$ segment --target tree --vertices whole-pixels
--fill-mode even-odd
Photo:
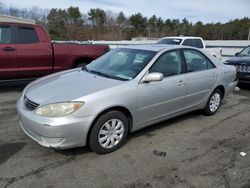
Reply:
[[[118,16],[116,21],[119,26],[124,26],[125,25],[127,20],[123,12],[121,11],[118,15]]]
[[[107,16],[105,11],[99,8],[95,9],[90,9],[90,11],[88,13],[89,19],[92,23],[93,28],[94,27],[92,31],[91,30],[92,37],[91,37],[93,40],[95,36],[97,40],[98,39],[99,39],[100,34],[103,33],[104,29],[104,25],[107,21]]]
[[[61,40],[61,39],[65,39],[66,33],[66,28],[67,16],[67,12],[65,10],[59,9],[51,9],[47,17],[48,21],[48,30],[53,40],[54,39]]]
[[[155,33],[157,28],[158,18],[157,19],[156,15],[153,15],[150,19],[149,17],[148,23],[149,29],[148,27],[149,31],[149,36],[148,34],[149,38],[152,32],[153,36],[155,36]]]
[[[185,17],[183,20],[182,18],[181,29],[181,34],[185,36],[190,35],[191,31],[192,24],[190,23],[189,22]]]
[[[158,33],[157,37],[161,37],[163,28],[164,26],[164,22],[162,18],[160,16],[157,21]]]
[[[12,6],[7,6],[0,0],[0,14],[20,17],[34,20],[48,28],[51,38],[55,40],[87,40],[91,39],[98,40],[118,40],[127,39],[129,40],[133,37],[141,36],[158,37],[167,36],[190,35],[199,36],[211,40],[247,40],[250,26],[250,18],[247,17],[240,19],[231,20],[226,23],[203,23],[200,21],[194,24],[185,18],[180,21],[179,19],[168,19],[164,20],[156,15],[151,16],[148,20],[140,13],[133,14],[127,18],[123,12],[116,13],[111,11],[105,11],[99,8],[95,9],[91,9],[85,14],[81,14],[79,7],[70,7],[66,9],[42,9],[35,6],[31,8],[19,8]]]
[[[70,7],[67,9],[68,21],[70,24],[82,24],[83,22],[83,20],[81,18],[81,14],[79,8],[80,7],[71,7],[73,6]]]
[[[138,34],[142,34],[143,36],[145,35],[145,31],[147,26],[147,18],[142,16],[142,14],[140,13],[136,13],[138,14],[134,14],[130,16],[129,21],[131,25],[134,29],[135,30],[133,30],[136,35]]]
[[[90,9],[90,11],[88,13],[89,19],[93,22],[91,23],[95,26],[100,26],[102,29],[107,20],[107,16],[105,11],[99,8],[96,9]]]
[[[203,31],[203,23],[199,21],[194,25],[194,35],[197,36],[202,37]]]

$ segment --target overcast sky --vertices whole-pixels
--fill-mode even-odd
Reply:
[[[149,17],[154,14],[163,18],[164,19],[170,18],[171,19],[177,18],[181,19],[186,17],[186,18],[194,23],[198,21],[209,22],[220,22],[224,23],[232,19],[247,17],[250,17],[250,0],[4,0],[0,0],[3,3],[8,6],[12,6],[20,8],[29,8],[33,6],[37,6],[41,8],[61,8],[65,9],[71,6],[78,6],[83,13],[87,13],[90,8],[101,8],[105,10],[111,10],[114,12],[118,12],[122,11],[128,16],[132,14],[140,12],[145,16]]]

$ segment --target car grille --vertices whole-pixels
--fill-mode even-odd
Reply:
[[[244,65],[236,65],[236,68],[237,72],[248,73],[250,73],[250,66]]]
[[[36,109],[36,108],[40,105],[30,100],[25,96],[24,97],[24,104],[27,109],[32,111]]]

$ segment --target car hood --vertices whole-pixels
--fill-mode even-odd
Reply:
[[[51,103],[69,101],[76,100],[84,96],[106,89],[117,86],[123,83],[125,81],[116,80],[103,77],[86,72],[80,69],[75,69],[71,70],[58,73],[54,74],[41,78],[27,86],[24,93],[31,101],[41,104],[47,104]]]
[[[229,63],[237,65],[238,64],[245,64],[250,65],[250,57],[248,56],[236,56],[231,58],[230,58],[225,62],[229,62]]]

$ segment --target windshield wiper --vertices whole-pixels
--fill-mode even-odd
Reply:
[[[108,78],[120,80],[124,81],[129,79],[127,79],[119,77],[106,74],[102,72],[88,69],[87,68],[86,66],[83,70],[85,70],[87,72],[95,74],[101,76]]]

